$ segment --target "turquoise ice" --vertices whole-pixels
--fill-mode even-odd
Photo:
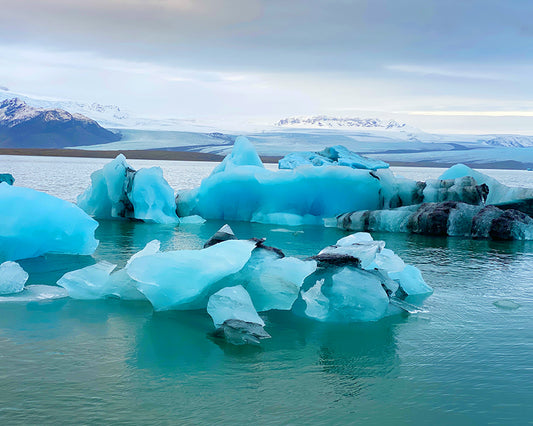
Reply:
[[[57,253],[89,255],[95,252],[98,242],[93,235],[99,224],[77,206],[73,204],[42,192],[27,188],[11,186],[6,183],[0,183],[0,210],[2,214],[2,220],[0,224],[0,261],[22,259],[35,257],[48,253]]]

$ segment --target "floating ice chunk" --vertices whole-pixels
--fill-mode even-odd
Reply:
[[[79,196],[77,202],[80,208],[94,217],[103,219],[116,218],[133,218],[149,222],[162,223],[175,223],[179,221],[175,212],[174,192],[164,178],[161,168],[157,167],[136,171],[129,166],[123,154],[119,154],[115,159],[91,175],[91,184],[84,193]]]
[[[342,247],[360,243],[370,242],[374,241],[372,237],[369,233],[364,232],[360,232],[347,236],[340,239],[336,242],[336,246]]]
[[[224,159],[213,171],[211,175],[226,171],[229,171],[239,166],[253,166],[261,168],[265,168],[254,147],[248,139],[242,135],[236,138],[231,154],[227,155]]]
[[[509,310],[515,310],[519,308],[520,306],[521,305],[511,300],[499,300],[494,302],[493,301],[493,305],[499,308]]]
[[[116,297],[125,300],[145,300],[144,295],[136,288],[136,284],[127,273],[126,268],[113,272],[117,266],[105,261],[77,270],[66,273],[56,284],[68,290],[70,297],[77,299],[82,299],[87,300],[111,297]],[[136,259],[145,256],[152,255],[159,252],[160,244],[159,240],[153,240],[146,245],[142,250],[134,254],[128,261],[126,267]]]
[[[254,250],[250,259],[242,270],[232,277],[232,282],[243,282],[257,310],[261,312],[273,309],[284,310],[290,310],[298,296],[301,287],[305,278],[316,270],[316,261],[305,261],[292,257],[286,257],[280,258],[275,252],[259,247]]]
[[[390,278],[397,281],[406,296],[423,295],[428,295],[433,292],[432,288],[426,284],[419,269],[411,265],[407,265],[402,271],[389,273]]]
[[[316,280],[316,284],[307,291],[301,293],[302,299],[306,304],[305,313],[308,317],[313,318],[320,321],[324,321],[328,318],[330,304],[329,303],[329,299],[323,294],[321,290],[324,283],[324,279]]]
[[[180,222],[180,224],[202,224],[206,222],[206,220],[200,216],[196,215],[191,215],[193,216],[187,216],[179,218]]]
[[[68,292],[64,288],[56,286],[46,285],[28,285],[20,292],[6,296],[0,296],[0,303],[12,302],[25,303],[59,299],[68,297]]]
[[[495,179],[477,171],[472,169],[465,165],[461,164],[456,164],[442,174],[439,179],[455,179],[467,176],[473,177],[478,184],[486,184],[489,188],[488,196],[486,200],[487,204],[494,204],[510,202],[518,200],[533,198],[533,188],[511,187],[502,184]]]
[[[332,284],[329,290],[330,311],[328,319],[333,321],[344,322],[375,321],[384,317],[386,313],[389,303],[389,298],[383,288],[379,279],[371,273],[350,267],[344,267],[337,273],[332,276]]]
[[[381,160],[373,159],[359,155],[349,150],[345,147],[341,145],[329,147],[319,152],[297,152],[291,153],[279,160],[278,164],[280,169],[293,169],[304,165],[321,166],[330,166],[335,165],[348,167],[356,169],[366,169],[375,170],[389,167],[389,165]]]
[[[403,270],[406,266],[403,260],[391,250],[385,248],[381,250],[381,252],[377,253],[375,258],[373,262],[365,269],[380,269],[386,271],[387,273],[392,272],[399,272]]]
[[[99,224],[76,206],[68,202],[44,193],[27,188],[11,186],[5,183],[0,183],[0,210],[2,214],[2,220],[0,224],[0,261],[13,260],[36,257],[48,252],[55,253],[88,255],[93,253],[99,242],[94,238],[94,232]]]
[[[173,251],[153,254],[134,259],[126,268],[129,276],[136,281],[137,288],[141,291],[152,304],[155,310],[184,309],[192,309],[205,307],[207,298],[217,290],[215,284],[225,277],[239,271],[249,259],[252,251],[255,247],[255,241],[231,240],[222,242],[201,250],[189,250]]]
[[[28,278],[28,274],[17,262],[8,261],[0,264],[0,295],[8,294],[17,293],[23,290],[26,282]]]
[[[58,285],[64,288],[68,291],[70,297],[76,299],[82,299],[86,300],[103,298],[109,295],[110,279],[110,274],[117,266],[108,262],[103,261],[96,264],[77,270],[66,273],[57,281]]]
[[[207,311],[213,320],[215,327],[220,327],[226,321],[232,319],[258,324],[264,326],[264,321],[260,318],[255,309],[251,299],[247,291],[240,285],[236,286],[228,287],[222,289],[210,296],[207,306]]]

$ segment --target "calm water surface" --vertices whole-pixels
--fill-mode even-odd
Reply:
[[[347,325],[322,324],[278,312],[263,315],[272,339],[263,342],[260,348],[219,345],[207,336],[213,325],[208,315],[202,311],[153,314],[150,304],[141,302],[61,300],[47,303],[0,304],[0,424],[248,424],[378,424],[529,424],[533,418],[533,277],[533,242],[494,242],[395,234],[374,234],[409,263],[418,266],[435,293],[424,302],[428,313],[386,319],[375,323]],[[198,248],[223,224],[219,222],[175,227],[104,220],[96,232],[101,244],[93,256],[52,255],[20,262],[30,274],[29,284],[54,284],[63,273],[104,259],[123,266],[130,255],[155,238],[162,240],[162,250]],[[90,173],[104,164],[106,160],[0,157],[0,171],[14,173],[16,183],[47,191],[71,200],[87,186]],[[268,243],[284,250],[288,254],[305,258],[344,235],[343,231],[318,227],[287,228],[247,223],[230,223],[239,237],[268,237]],[[174,189],[193,187],[212,169],[214,164],[158,162]],[[502,182],[533,186],[527,172],[494,172]],[[436,177],[442,172],[435,169],[394,168],[397,173],[418,179]],[[493,305],[500,300],[513,300],[520,308],[508,311]],[[130,161],[134,167],[144,167],[154,162]]]

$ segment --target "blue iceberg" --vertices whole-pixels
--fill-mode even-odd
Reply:
[[[94,238],[94,231],[98,227],[98,223],[87,215],[84,211],[73,204],[42,192],[27,188],[11,186],[6,183],[0,183],[0,211],[2,211],[2,220],[0,224],[0,261],[25,259],[39,256],[48,253],[56,253],[89,255],[93,253],[99,242]]]
[[[335,146],[326,148],[322,151],[318,152],[293,152],[280,159],[278,163],[279,169],[294,169],[298,167],[311,165],[312,166],[342,166],[357,169],[363,169],[374,170],[388,168],[389,164],[379,160],[362,156],[349,150],[340,144]]]
[[[127,218],[157,223],[175,223],[179,222],[175,212],[174,191],[164,178],[161,168],[155,167],[136,171],[129,166],[124,155],[119,154],[115,159],[91,175],[91,185],[78,198],[77,203],[84,211],[98,219]]]
[[[137,287],[153,305],[154,309],[158,311],[175,309],[176,310],[205,308],[210,295],[226,286],[219,282],[224,278],[241,270],[248,261],[256,243],[252,241],[238,240],[227,240],[201,250],[184,250],[164,252],[146,255],[134,259],[125,267],[128,274],[135,282]]]

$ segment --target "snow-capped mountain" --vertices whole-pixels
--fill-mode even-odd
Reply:
[[[404,123],[399,123],[394,120],[382,120],[378,118],[342,118],[325,116],[321,115],[322,116],[302,117],[290,117],[279,120],[275,125],[278,127],[305,128],[318,129],[358,129],[362,128],[369,129],[378,129],[382,130],[386,129],[403,130],[409,127]]]
[[[18,98],[4,100],[0,105],[0,147],[19,148],[60,148],[68,146],[75,146],[99,144],[113,142],[120,140],[121,136],[103,128],[95,121],[83,115],[69,112],[59,108],[50,109],[33,107]]]
[[[202,126],[193,120],[140,117],[116,105],[95,103],[86,103],[70,100],[59,100],[44,98],[32,95],[23,94],[10,90],[6,87],[0,85],[0,101],[16,97],[30,105],[38,108],[55,109],[62,109],[74,113],[81,114],[94,120],[106,128],[119,129],[164,130],[213,131],[213,126]]]
[[[515,147],[520,148],[529,147],[533,147],[533,136],[511,135],[496,135],[498,136],[493,136],[488,139],[480,139],[484,144],[495,147]]]

